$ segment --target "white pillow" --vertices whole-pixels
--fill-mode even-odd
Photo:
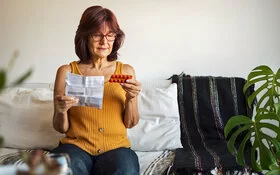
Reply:
[[[21,149],[44,148],[51,149],[58,145],[60,138],[64,136],[53,129],[52,122],[53,110],[53,90],[50,88],[17,88],[8,89],[0,94],[0,121],[1,125],[0,130],[0,134],[4,139],[4,147],[8,147]]]
[[[180,122],[178,106],[177,95],[177,84],[174,83],[167,86],[168,87],[142,89],[138,97],[138,104],[140,119],[138,124],[134,127],[128,130],[128,136],[130,140],[131,144],[131,149],[138,151],[152,151],[173,150],[177,148],[182,148],[182,146],[180,138],[181,134],[180,129]]]

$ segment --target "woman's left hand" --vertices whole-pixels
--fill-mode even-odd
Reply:
[[[128,100],[132,99],[137,96],[138,96],[138,95],[141,91],[141,83],[134,79],[127,79],[125,83],[121,83],[121,85],[126,92],[126,99]]]

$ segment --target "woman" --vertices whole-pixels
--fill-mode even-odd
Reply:
[[[67,153],[70,157],[73,174],[95,174],[99,175],[104,174],[112,175],[113,174],[130,175],[139,174],[139,167],[138,158],[134,151],[130,150],[130,143],[126,134],[126,129],[134,126],[138,123],[139,119],[137,103],[137,97],[141,89],[141,85],[135,78],[134,68],[127,64],[123,64],[117,60],[117,52],[122,44],[124,37],[124,33],[119,27],[116,17],[110,10],[99,6],[92,6],[85,10],[81,18],[75,37],[75,51],[80,60],[72,62],[68,65],[63,65],[58,69],[55,82],[54,95],[54,106],[55,110],[53,118],[53,126],[58,131],[66,134],[66,137],[61,139],[59,146],[52,151],[55,153]],[[104,93],[102,109],[83,106],[72,106],[78,103],[78,99],[74,97],[65,96],[65,77],[68,72],[85,76],[104,76]],[[134,77],[124,83],[113,83],[109,82],[111,74],[128,74]]]

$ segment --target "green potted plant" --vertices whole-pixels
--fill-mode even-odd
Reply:
[[[227,123],[224,129],[225,137],[229,138],[228,143],[228,148],[231,153],[237,157],[237,163],[243,166],[245,165],[244,151],[246,149],[250,149],[250,161],[253,170],[259,172],[266,172],[266,175],[280,174],[280,126],[279,128],[280,120],[280,69],[275,73],[267,65],[261,65],[252,70],[249,74],[243,89],[244,94],[249,87],[255,84],[256,90],[247,98],[248,106],[250,107],[255,103],[255,111],[252,118],[243,115],[233,116]],[[236,147],[237,137],[244,132],[245,133],[240,144]],[[251,141],[253,147],[249,148],[245,146],[248,141]]]
[[[9,87],[16,86],[21,84],[31,75],[33,71],[32,68],[28,69],[25,73],[20,76],[14,81],[13,82],[8,84],[7,79],[8,81],[8,73],[12,70],[14,63],[17,58],[19,54],[19,52],[17,51],[15,51],[11,58],[9,62],[8,67],[7,69],[3,68],[0,68],[0,94],[5,88]],[[0,147],[2,147],[3,141],[3,139],[0,135]],[[0,134],[1,136],[1,132]]]

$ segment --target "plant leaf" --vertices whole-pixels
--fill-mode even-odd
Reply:
[[[33,70],[31,67],[28,71],[27,71],[21,76],[12,83],[10,84],[13,86],[14,86],[18,85],[22,83],[32,74]]]
[[[280,102],[279,102],[274,104],[275,108],[275,111],[279,118],[280,114]],[[280,119],[279,120],[280,122]]]
[[[244,94],[250,88],[254,85],[254,87],[258,87],[254,92],[247,97],[247,103],[250,108],[254,102],[255,103],[257,98],[259,98],[256,104],[256,114],[253,120],[244,118],[247,116],[234,116],[229,120],[224,129],[224,133],[227,138],[234,128],[237,128],[230,137],[228,141],[228,148],[230,152],[233,152],[237,136],[248,128],[247,132],[245,136],[239,146],[237,153],[237,163],[242,165],[245,163],[244,158],[244,152],[246,149],[246,142],[251,138],[253,142],[252,147],[248,147],[251,151],[251,165],[254,171],[269,170],[274,170],[270,172],[279,173],[280,155],[280,129],[279,125],[280,121],[280,70],[279,68],[276,74],[266,65],[261,65],[252,70],[248,76],[243,89]],[[277,135],[272,137],[268,134],[264,133],[264,129],[268,129],[268,130],[276,133]],[[270,124],[267,120],[275,122],[277,124]]]
[[[17,49],[16,52],[15,50],[12,56],[9,61],[8,68],[9,71],[13,69],[14,64],[17,58],[18,58],[19,52]]]
[[[276,162],[276,160],[274,156],[270,150],[265,146],[264,145],[260,147],[260,164],[262,168],[262,169],[269,170],[270,170],[271,165],[275,164]]]
[[[266,114],[262,112],[263,113],[257,113],[255,117],[255,122],[260,122],[262,120],[268,120],[266,119],[273,120],[279,120],[279,117],[275,114],[277,113],[271,112],[266,113]]]
[[[276,157],[279,161],[280,159],[280,151],[279,149],[276,153]]]
[[[273,138],[268,135],[266,135],[262,136],[272,143],[272,148],[271,149],[273,153],[274,155],[275,153],[275,158],[277,159],[278,158],[277,153],[280,153],[280,144],[277,139]]]
[[[280,167],[279,169],[275,169],[270,171],[265,174],[266,175],[279,175],[280,173]]]
[[[266,89],[266,88],[268,84],[269,83],[264,83],[262,86],[255,90],[256,91],[252,93],[248,98],[248,105],[251,106],[254,101],[254,100],[260,92],[261,92]]]
[[[243,139],[238,149],[237,156],[237,162],[238,164],[243,166],[245,164],[244,155],[245,146],[247,142],[250,138],[251,134],[251,132],[248,132],[244,138]]]
[[[272,144],[272,147],[274,147],[270,149],[273,149],[273,152],[277,152],[280,151],[280,143],[274,138],[273,138],[270,136],[264,133],[260,135],[262,135],[262,138],[267,139],[265,140]]]
[[[259,82],[264,81],[268,80],[267,79],[266,75],[265,77],[256,78],[256,79],[250,81],[246,81],[248,82],[244,85],[243,89],[243,93],[247,92],[246,91],[246,89],[247,89],[252,85]]]
[[[4,70],[0,70],[0,92],[5,88],[6,84],[6,71]]]
[[[234,144],[238,135],[244,131],[250,129],[252,126],[252,124],[247,124],[243,126],[237,130],[233,133],[228,141],[227,146],[228,146],[228,150],[234,155],[235,151],[234,153],[235,150],[235,146],[234,145],[236,144]]]
[[[259,164],[258,162],[257,164],[258,160],[251,152],[251,163],[257,165],[255,164],[259,165],[257,167],[262,169],[263,170],[270,170],[270,167],[271,165],[276,163],[276,160],[273,155],[271,151],[267,147],[264,143],[263,140],[271,139],[271,137],[266,135],[261,132],[260,127],[256,127],[254,128],[256,133],[255,138],[253,145],[254,148],[256,153],[257,153],[259,160]]]
[[[249,81],[252,79],[261,75],[261,76],[264,75],[269,75],[273,74],[273,72],[270,67],[269,67],[266,65],[262,65],[258,66],[252,70],[249,74],[247,80],[248,78],[248,82]]]
[[[256,84],[260,84],[259,88],[255,90],[255,92],[251,94],[248,98],[248,105],[251,106],[251,105],[254,101],[254,99],[258,96],[260,96],[260,100],[258,101],[256,106],[256,110],[258,110],[258,108],[262,106],[262,107],[269,108],[270,111],[273,111],[275,102],[278,102],[273,98],[279,96],[279,92],[277,92],[277,89],[280,88],[280,73],[279,69],[276,74],[267,66],[265,65],[261,65],[252,70],[250,74],[249,74],[246,82],[243,88],[243,92],[247,92],[246,91],[251,85]],[[267,102],[263,99],[265,99],[268,98]],[[279,102],[279,97],[278,100]]]
[[[252,147],[251,152],[251,161],[252,169],[256,171],[261,171],[262,169],[260,165],[261,164],[258,164],[256,160],[257,160],[256,155],[257,149],[256,151],[257,145],[258,144],[254,144],[257,142],[255,142]]]
[[[0,148],[2,148],[4,141],[3,137],[0,136]]]
[[[249,117],[242,115],[236,115],[238,116],[234,116],[229,119],[224,129],[224,134],[227,139],[229,133],[233,128],[242,124],[252,124],[253,122]]]
[[[273,72],[269,66],[265,65],[259,65],[261,66],[257,66],[257,67],[253,69],[253,72],[260,71],[264,73],[262,74],[271,74],[271,72]]]
[[[274,99],[276,95],[275,90],[273,88],[269,88],[265,94],[263,94],[259,100],[259,101],[256,106],[256,110],[258,110],[261,106],[261,108],[265,108],[269,111],[273,111],[275,110],[274,108],[274,104],[276,101]],[[266,99],[267,99],[267,101],[263,101]]]
[[[260,130],[262,128],[266,128],[271,130],[278,134],[280,134],[280,128],[279,127],[269,123],[262,123],[258,122],[260,123],[256,123],[256,128]]]

